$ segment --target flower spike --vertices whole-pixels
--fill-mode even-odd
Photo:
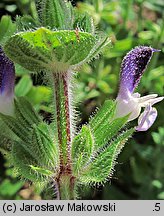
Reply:
[[[1,47],[0,48],[0,112],[7,115],[11,115],[13,114],[13,110],[14,92],[15,72],[15,70],[13,62],[9,60],[10,59],[6,56]]]
[[[139,46],[134,49],[127,54],[124,58],[121,66],[120,83],[119,92],[116,100],[117,102],[116,117],[120,117],[126,115],[130,113],[129,119],[127,120],[131,121],[139,117],[138,121],[138,125],[135,130],[141,131],[145,131],[149,129],[152,125],[157,117],[157,113],[156,109],[152,107],[154,104],[159,102],[164,99],[162,98],[164,97],[157,97],[158,95],[157,94],[153,94],[146,96],[140,97],[140,93],[134,93],[135,88],[137,87],[144,72],[154,52],[160,51],[149,47],[143,46]],[[145,108],[144,112],[140,115],[140,114],[142,107],[146,107]]]

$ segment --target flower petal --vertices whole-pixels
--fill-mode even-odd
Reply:
[[[8,96],[9,95],[13,95],[14,90],[15,74],[15,70],[13,62],[6,56],[1,47],[0,48],[0,94],[4,94]]]
[[[6,95],[0,95],[0,113],[2,113],[6,115],[13,115],[14,113],[14,97],[9,97],[11,98],[4,96]]]
[[[7,115],[12,115],[14,110],[14,105],[13,107],[14,99],[14,90],[15,74],[15,70],[13,62],[8,59],[8,58],[3,51],[1,47],[0,48],[0,112]]]
[[[136,128],[137,131],[146,131],[152,126],[156,119],[157,115],[157,110],[154,108],[150,106],[152,105],[148,105],[145,109],[143,113],[140,116],[138,120],[138,126]]]
[[[135,88],[136,88],[140,80],[142,75],[146,68],[152,56],[153,52],[155,52],[155,50],[153,48],[145,46],[139,46],[130,51],[124,58],[122,62],[121,69],[120,80],[120,84],[119,95],[121,95],[121,97],[125,98],[127,94],[127,92],[133,93]]]
[[[153,94],[152,95],[148,95],[140,98],[139,101],[139,102],[141,106],[141,107],[145,107],[149,104],[152,106],[157,103],[163,100],[164,98],[164,97],[156,97],[159,95]]]
[[[118,98],[116,99],[117,103],[116,109],[115,118],[117,118],[130,114],[128,121],[131,121],[137,118],[139,115],[141,111],[141,107],[139,103],[138,102],[139,98],[139,94],[135,94],[137,93],[134,94],[129,96],[126,100],[121,98]]]

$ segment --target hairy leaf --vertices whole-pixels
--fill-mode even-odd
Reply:
[[[93,149],[97,150],[107,143],[110,139],[116,135],[117,135],[117,132],[124,126],[128,119],[128,116],[125,116],[121,118],[113,119],[116,107],[116,103],[114,101],[108,100],[107,100],[94,117],[90,120],[89,124],[91,128],[95,141],[95,148]]]
[[[13,146],[12,153],[14,167],[18,169],[18,171],[19,175],[23,176],[25,178],[30,180],[34,182],[38,182],[47,180],[47,175],[44,174],[36,171],[30,167],[32,166],[34,167],[38,165],[36,160],[18,143],[16,141]]]
[[[95,45],[97,41],[95,37],[88,33],[84,32],[79,32],[77,37],[76,31],[51,31],[45,28],[40,28],[35,31],[31,32],[20,33],[10,38],[5,46],[5,51],[12,60],[26,68],[30,70],[35,71],[51,70],[60,66],[61,70],[67,69],[70,65],[74,65],[86,59],[92,49]]]
[[[2,135],[0,135],[0,152],[3,154],[10,154],[11,149],[12,145],[12,141],[7,137]]]
[[[51,138],[49,134],[48,126],[47,125],[42,123],[38,126],[34,127],[32,135],[32,141],[31,148],[30,150],[31,154],[35,154],[35,158],[37,158],[38,163],[41,164],[43,163],[44,164],[48,167],[55,167],[59,161],[58,160],[58,150],[56,145]]]
[[[14,131],[11,131],[8,127],[3,121],[0,116],[0,138],[3,137],[6,139],[12,140],[16,140],[19,138],[12,132]],[[2,143],[2,138],[1,141]]]
[[[1,113],[0,114],[0,118],[2,121],[1,125],[2,123],[6,129],[7,126],[7,129],[6,134],[4,129],[4,135],[12,140],[17,140],[14,134],[25,143],[30,143],[31,141],[31,132],[33,128],[33,125],[38,125],[41,121],[38,115],[34,110],[31,105],[24,97],[15,100],[15,116],[8,116]]]
[[[42,26],[46,27],[50,27],[52,29],[56,29],[54,28],[61,29],[72,29],[73,15],[73,9],[71,3],[66,1],[61,0],[55,1],[57,0],[37,0],[36,3],[38,11],[38,16]]]
[[[56,143],[55,144],[51,138],[50,132],[47,125],[43,123],[42,123],[37,126],[33,124],[33,129],[31,133],[31,137],[30,142],[26,143],[21,141],[17,142],[15,142],[12,148],[13,161],[20,174],[24,177],[33,181],[42,181],[49,176],[54,175],[55,175],[54,170],[58,165],[59,161],[58,151]]]
[[[75,67],[91,59],[100,52],[102,48],[110,42],[106,36],[95,36],[89,33],[80,31],[72,30],[51,31],[47,29],[42,27],[33,32],[29,32],[19,33],[11,37],[7,42],[4,48],[8,56],[14,61],[29,70],[40,72],[41,71],[66,71],[71,66]]]
[[[81,30],[85,32],[90,32],[88,33],[94,34],[95,30],[93,20],[88,14],[83,15],[79,14],[76,14],[76,18],[74,24],[74,29],[76,29],[76,28]]]
[[[27,126],[26,125],[24,121],[23,124],[20,124],[19,119],[15,119],[14,117],[10,116],[4,115],[1,113],[0,112],[0,117],[1,119],[9,129],[13,132],[14,132],[15,135],[23,141],[28,143],[30,140],[29,141],[30,133],[30,129],[25,127]]]
[[[38,125],[41,121],[40,117],[39,116],[35,111],[32,106],[24,97],[21,97],[16,100],[15,101],[15,108],[16,118],[22,118],[22,121],[26,121],[30,127],[31,126],[34,124]]]
[[[124,132],[120,135],[114,140],[110,143],[110,145],[103,150],[96,156],[95,157],[92,162],[85,167],[84,166],[83,172],[81,176],[81,181],[85,183],[95,182],[96,183],[101,183],[107,180],[107,178],[111,176],[115,163],[115,161],[118,155],[124,146],[124,145],[127,140],[132,134],[134,131],[134,129],[133,128]]]
[[[97,38],[96,43],[92,50],[91,50],[89,54],[85,60],[87,62],[91,60],[95,57],[97,57],[98,54],[103,51],[104,48],[108,46],[111,42],[110,39],[106,36],[107,35],[103,33],[99,33],[96,37]]]
[[[97,112],[95,116],[90,120],[90,125],[93,130],[96,130],[100,125],[104,123],[104,121],[110,122],[111,120],[114,116],[116,105],[116,103],[114,101],[110,100],[106,100],[102,106]]]
[[[34,20],[31,16],[27,15],[26,15],[22,17],[19,17],[21,16],[16,17],[16,21],[17,31],[24,31],[28,30],[35,29],[38,27],[39,27],[39,23],[36,19]]]
[[[49,170],[43,168],[32,166],[34,165],[30,165],[31,169],[34,170],[34,171],[44,175],[51,176],[53,175],[53,172]]]
[[[84,126],[83,126],[80,133],[74,138],[72,145],[72,150],[73,166],[75,175],[77,175],[79,170],[89,161],[93,151],[94,142],[93,137],[89,128],[90,127]]]

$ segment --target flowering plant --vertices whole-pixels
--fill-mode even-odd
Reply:
[[[87,15],[80,15],[76,13],[69,2],[65,2],[61,0],[46,0],[42,1],[37,1],[38,15],[37,21],[30,18],[33,22],[33,26],[22,17],[16,19],[17,32],[7,40],[0,52],[0,88],[1,92],[0,99],[0,126],[5,129],[0,131],[3,142],[3,152],[11,156],[9,158],[17,171],[18,175],[33,182],[36,182],[48,189],[49,184],[53,182],[53,188],[56,193],[56,198],[61,199],[75,199],[77,196],[77,190],[80,185],[94,183],[101,184],[108,180],[112,174],[116,158],[124,146],[125,143],[135,130],[142,131],[147,130],[153,123],[157,115],[157,111],[151,106],[163,99],[162,97],[156,98],[156,94],[142,97],[134,91],[143,73],[153,54],[156,50],[150,47],[137,47],[126,55],[123,61],[121,69],[119,93],[116,100],[107,100],[102,106],[79,131],[76,128],[76,113],[72,101],[74,89],[73,78],[74,72],[83,64],[91,60],[99,54],[110,42],[109,38],[104,34],[95,32],[92,19]],[[14,86],[14,65],[11,60],[15,63],[19,64],[28,70],[37,73],[44,72],[46,78],[53,91],[53,119],[51,123],[47,124],[24,97],[14,98],[13,90]],[[126,123],[140,116],[138,126],[134,128],[128,128]],[[141,107],[145,107],[144,112],[140,115]]]

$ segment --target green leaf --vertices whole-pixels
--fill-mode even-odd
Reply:
[[[51,31],[47,29],[42,27],[32,32],[19,33],[10,38],[4,47],[5,51],[10,58],[17,63],[29,70],[36,71],[59,71],[63,71],[68,69],[71,65],[76,66],[89,60],[95,56],[100,50],[102,48],[109,43],[107,37],[95,36],[89,33],[85,32],[78,32],[69,30],[67,31]]]
[[[110,139],[116,135],[117,135],[117,132],[124,126],[128,119],[128,115],[121,118],[114,119],[113,117],[114,117],[116,106],[116,102],[109,100],[107,100],[94,117],[90,120],[89,124],[93,134],[95,141],[95,150],[99,149],[100,148],[107,143]]]
[[[72,154],[73,162],[74,174],[77,175],[78,175],[79,170],[91,159],[91,157],[93,150],[94,142],[93,137],[89,128],[90,127],[84,126],[83,126],[80,133],[74,138],[72,145]]]
[[[15,24],[13,24],[10,16],[2,16],[0,24],[0,43],[2,44],[15,32],[16,28]]]
[[[109,123],[114,116],[116,105],[116,103],[114,101],[110,100],[106,100],[102,106],[97,112],[95,116],[92,118],[91,119],[89,123],[91,128],[95,131],[99,128],[100,125],[104,123],[104,121],[107,121]]]
[[[10,139],[9,138],[2,135],[0,135],[0,152],[3,154],[9,154],[11,149],[12,143]]]
[[[16,18],[16,22],[17,30],[18,32],[23,31],[34,29],[37,29],[35,28],[39,27],[39,25],[38,21],[34,20],[31,16],[27,15],[26,15],[22,17],[18,16]]]
[[[10,116],[4,115],[1,113],[0,112],[0,117],[1,119],[10,130],[14,132],[15,135],[23,141],[28,143],[29,142],[30,142],[29,138],[30,134],[30,129],[28,128],[26,128],[26,123],[20,124],[19,119],[15,119],[15,118]]]
[[[15,64],[16,75],[18,76],[22,76],[26,75],[30,73],[30,71],[24,68],[18,64]]]
[[[9,155],[12,147],[13,141],[14,140],[18,140],[18,138],[7,126],[1,119],[0,117],[0,152],[5,155]]]
[[[12,148],[13,161],[15,166],[23,177],[29,179],[33,181],[42,181],[46,180],[49,176],[55,175],[54,170],[58,168],[57,167],[59,163],[59,158],[57,145],[53,140],[48,125],[42,123],[37,126],[35,125],[34,124],[33,129],[31,132],[31,138],[28,143],[22,142],[23,141],[15,142]]]
[[[29,75],[24,75],[16,86],[15,89],[15,93],[17,97],[25,96],[30,90],[32,87],[32,81]]]
[[[49,167],[54,169],[54,168],[58,163],[58,152],[56,143],[54,143],[50,136],[49,132],[48,127],[47,125],[42,123],[41,125],[35,126],[34,127],[32,134],[32,138],[31,145],[28,147],[30,148],[29,150],[30,152],[38,162],[39,165],[42,164],[47,166],[47,168]]]
[[[32,107],[30,103],[24,98],[23,99],[22,97],[17,100],[15,100],[15,114],[14,118],[13,116],[2,115],[4,114],[0,113],[0,117],[2,121],[1,125],[2,124],[4,124],[4,127],[7,127],[6,133],[4,133],[4,135],[12,140],[18,140],[18,138],[22,140],[23,142],[27,143],[31,142],[31,131],[33,127],[34,124],[38,125],[41,121],[39,117]],[[13,135],[15,134],[16,136]],[[17,135],[17,139],[16,137]]]
[[[53,172],[49,170],[43,168],[32,166],[34,165],[30,165],[31,169],[34,170],[34,171],[44,175],[51,176],[53,175]]]
[[[111,42],[109,38],[108,38],[106,34],[102,33],[99,33],[97,36],[97,40],[95,46],[94,46],[85,60],[85,62],[87,62],[91,60],[95,57],[97,57],[97,54],[98,56],[100,52],[104,50],[104,48],[108,46]]]
[[[37,167],[37,161],[24,149],[19,143],[15,142],[13,146],[12,151],[13,163],[15,167],[18,171],[19,175],[23,176],[25,178],[30,180],[34,182],[38,182],[47,180],[47,175],[43,175],[42,173],[38,172],[37,172],[31,168],[31,165]]]
[[[120,135],[114,140],[103,150],[98,154],[88,166],[84,167],[83,171],[80,178],[83,183],[88,183],[92,182],[96,183],[101,183],[105,181],[112,175],[114,166],[115,165],[115,161],[118,155],[124,146],[125,143],[132,134],[134,131],[134,129],[133,128],[124,132]]]
[[[0,116],[0,128],[1,128],[0,132],[0,136],[1,138],[4,137],[6,139],[12,140],[16,140],[17,138],[17,137],[8,127],[3,121]],[[1,141],[2,143],[2,138]]]
[[[83,32],[88,32],[92,34],[94,34],[95,30],[93,20],[88,14],[83,15],[79,14],[78,13],[75,21],[74,24],[74,29],[78,28],[79,29],[85,31]]]
[[[38,15],[40,21],[43,27],[49,27],[52,29],[56,29],[54,28],[61,29],[72,29],[73,15],[73,8],[70,2],[65,1],[61,0],[44,0],[40,1],[41,0],[37,1]]]
[[[113,137],[116,135],[117,135],[118,132],[127,122],[129,115],[121,118],[118,118],[112,121],[113,122],[107,122],[106,120],[106,124],[104,124],[100,125],[98,129],[93,133],[95,138],[95,142],[98,147],[101,147],[106,143]]]
[[[35,111],[32,106],[24,97],[21,97],[16,100],[15,101],[15,112],[16,118],[25,122],[26,122],[28,127],[32,127],[34,123],[35,124],[38,125],[41,121],[40,117],[39,116]]]

